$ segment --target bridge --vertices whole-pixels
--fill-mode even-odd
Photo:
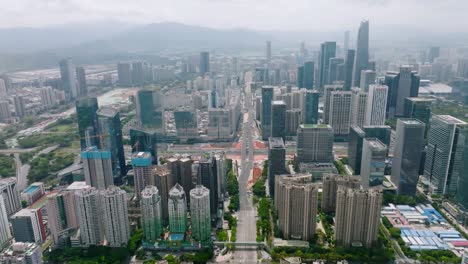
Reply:
[[[216,241],[212,244],[219,246],[226,246],[231,245],[235,246],[254,247],[258,247],[262,248],[268,252],[270,252],[271,249],[270,248],[267,244],[266,242],[260,242],[242,241],[237,241],[233,242],[227,241]]]

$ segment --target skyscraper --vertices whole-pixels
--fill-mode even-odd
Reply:
[[[85,180],[88,185],[96,188],[102,190],[114,184],[113,179],[111,156],[110,151],[106,150],[99,150],[95,147],[91,147],[81,152],[81,159],[83,163],[83,169]]]
[[[396,136],[392,166],[391,180],[396,186],[399,194],[406,195],[416,195],[416,186],[418,182],[420,165],[425,143],[424,136],[425,128],[425,124],[416,119],[397,119]]]
[[[216,159],[211,157],[207,158],[200,159],[198,170],[197,185],[202,185],[206,187],[210,190],[210,206],[211,218],[214,219],[216,218],[218,209],[218,197],[219,197],[217,189],[217,179],[218,181],[217,172]]]
[[[323,89],[323,86],[327,84],[328,76],[329,64],[330,58],[336,57],[336,42],[326,42],[321,44],[319,63],[318,68],[319,68],[318,73],[317,88],[319,89]]]
[[[388,89],[387,85],[370,85],[368,94],[366,114],[365,118],[364,125],[369,126],[380,126],[385,124],[386,114],[386,109]]]
[[[363,141],[363,145],[361,165],[360,173],[362,181],[362,185],[364,189],[369,189],[369,187],[379,186],[382,185],[384,179],[385,163],[386,156],[387,152],[387,146],[381,142],[376,138],[365,138]]]
[[[185,155],[183,156],[177,155],[167,159],[167,164],[171,172],[173,179],[173,183],[179,183],[183,188],[185,193],[190,193],[190,190],[193,189],[192,174],[192,167],[193,161],[189,156]],[[190,199],[187,199],[187,202],[190,203]]]
[[[168,218],[169,212],[168,214],[168,209],[169,191],[174,185],[172,177],[171,172],[165,165],[158,165],[153,167],[154,184],[159,191],[161,197],[162,209],[162,215],[163,223],[167,225]]]
[[[439,57],[440,55],[440,47],[436,46],[434,46],[429,48],[428,57],[428,61],[429,63],[433,63],[435,59]]]
[[[333,162],[333,140],[334,142],[333,130],[331,126],[324,124],[317,125],[301,124],[298,130],[297,137],[297,157],[300,162]]]
[[[331,93],[335,91],[341,91],[343,90],[343,86],[339,85],[325,85],[324,88],[324,101],[323,110],[324,108],[323,115],[323,122],[327,124],[329,123],[329,113],[330,111]]]
[[[417,97],[419,92],[420,77],[417,73],[413,71],[411,66],[402,66],[399,73],[393,72],[388,72],[385,76],[385,85],[387,85],[389,89],[388,95],[387,110],[387,116],[391,117],[398,116],[403,116],[404,112],[405,98],[410,97]]]
[[[56,98],[54,89],[50,87],[45,87],[40,89],[41,104],[48,107],[51,107],[57,104],[57,98]]]
[[[346,55],[349,49],[350,32],[350,30],[349,32],[348,30],[344,32],[344,36],[343,51],[345,55]]]
[[[141,222],[143,230],[144,237],[144,241],[149,242],[154,242],[159,239],[160,239],[163,232],[162,219],[162,201],[157,187],[153,186],[147,186],[141,193],[141,200],[140,204],[141,206],[142,220]]]
[[[298,88],[304,88],[304,66],[299,66],[298,65],[296,74],[297,84],[296,84]]]
[[[274,197],[274,193],[275,179],[276,175],[285,174],[286,172],[286,164],[285,166],[286,158],[286,150],[282,138],[278,138],[270,137],[269,139],[268,162],[268,181],[269,187],[270,197]]]
[[[305,101],[302,115],[304,116],[304,124],[317,124],[319,119],[318,109],[319,107],[319,102],[320,94],[317,90],[313,90],[311,91],[307,91],[305,95]]]
[[[159,93],[156,93],[151,90],[138,90],[136,97],[136,108],[137,116],[140,122],[144,127],[158,128],[163,128],[163,112],[160,108],[160,105],[155,104],[155,96],[159,96]]]
[[[329,64],[327,80],[327,84],[332,84],[336,81],[341,81],[339,71],[340,64],[341,66],[344,62],[344,59],[342,58],[338,58],[334,57],[329,59]]]
[[[98,147],[100,146],[99,137],[96,135],[99,135],[98,122],[97,115],[96,113],[98,109],[98,101],[96,97],[85,97],[87,98],[82,98],[76,101],[76,106],[77,120],[79,132],[81,149],[83,150],[89,147],[95,146]]]
[[[298,239],[307,241],[314,236],[316,227],[316,222],[318,198],[318,187],[312,183],[312,175],[308,174],[297,174],[295,175],[277,175],[275,182],[275,188],[276,190],[274,198],[275,205],[278,216],[279,228],[281,231],[284,239]]]
[[[266,41],[266,49],[265,54],[266,62],[267,64],[271,63],[272,54],[271,45],[271,41]]]
[[[273,137],[281,137],[285,142],[286,138],[286,105],[284,101],[274,101],[272,102],[271,117],[271,131],[270,135]]]
[[[126,170],[125,157],[123,146],[122,130],[119,111],[115,109],[108,107],[100,107],[97,112],[99,131],[100,135],[102,135],[100,144],[102,149],[109,150],[111,154],[112,168],[113,173],[114,177],[114,183],[119,184],[121,183],[122,179],[126,174]]]
[[[186,195],[183,189],[179,184],[175,184],[175,186],[170,190],[169,195],[168,207],[169,213],[169,228],[172,233],[179,233],[184,234],[187,230],[187,210]]]
[[[14,238],[16,242],[32,242],[40,244],[45,241],[47,236],[46,231],[43,220],[42,213],[40,209],[31,209],[23,209],[13,215],[10,220],[12,225],[13,230]]]
[[[10,227],[4,199],[1,195],[0,197],[0,250],[2,250],[4,244],[5,246],[6,242],[10,240],[12,236],[10,231]]]
[[[21,205],[18,184],[17,186],[17,181],[15,177],[10,177],[12,178],[4,178],[0,179],[0,196],[2,196],[4,201],[5,209],[8,217],[9,216],[10,216],[17,212],[21,209]]]
[[[333,174],[325,174],[322,179],[323,183],[322,192],[321,206],[321,210],[325,212],[334,212],[336,208],[336,199],[337,193],[339,186],[355,189],[360,189],[360,177],[354,176],[348,176]]]
[[[365,133],[359,126],[353,125],[352,127],[351,125],[348,147],[348,159],[350,167],[354,170],[354,175],[360,175],[361,162],[362,156],[362,151],[363,141],[365,137]]]
[[[13,98],[15,109],[16,116],[20,118],[24,117],[26,114],[25,105],[23,96],[17,95],[13,97]]]
[[[204,76],[205,74],[210,72],[210,65],[209,56],[209,52],[201,52],[200,54],[200,58],[199,71],[201,76]]]
[[[72,230],[78,227],[78,223],[76,214],[75,199],[75,192],[73,191],[63,190],[58,193],[54,193],[47,196],[46,206],[47,214],[47,221],[49,229],[55,244],[58,245],[59,243],[59,238],[67,234],[69,230]]]
[[[363,190],[348,188],[342,186],[338,188],[336,199],[335,232],[336,245],[340,246],[348,247],[355,243],[362,243],[362,245],[368,248],[372,247],[377,241],[380,222],[381,208],[382,199],[383,195],[380,189]]]
[[[272,103],[274,94],[274,88],[271,86],[263,86],[262,89],[262,113],[261,117],[262,131],[262,139],[264,140],[268,140],[268,139],[271,135],[271,121],[272,115],[271,111],[272,107]]]
[[[134,179],[135,193],[138,198],[140,198],[141,192],[148,186],[152,184],[153,177],[152,164],[152,158],[150,152],[134,152],[131,157],[131,162],[133,169],[134,175]]]
[[[391,135],[391,127],[389,126],[383,125],[385,126],[365,126],[362,128],[365,133],[365,137],[368,138],[376,138],[388,147],[390,145]]]
[[[297,127],[298,129],[300,122],[301,124],[301,110],[299,109],[293,109],[291,110],[287,110],[286,113],[286,132],[287,136],[296,136],[297,134]]]
[[[362,21],[359,28],[357,39],[357,44],[356,55],[354,64],[353,81],[354,86],[359,86],[361,82],[360,79],[362,70],[367,70],[369,61],[369,21]]]
[[[100,213],[102,218],[101,222],[104,232],[106,241],[110,247],[121,247],[126,245],[130,238],[130,228],[128,216],[127,197],[126,192],[115,186],[111,186],[105,190],[100,191]]]
[[[430,180],[430,192],[434,194],[453,195],[457,193],[457,186],[461,175],[464,178],[467,172],[461,170],[466,167],[461,166],[463,155],[465,151],[465,139],[468,135],[468,123],[448,115],[432,115],[430,122],[430,127],[428,132],[426,154],[424,173],[425,177]]]
[[[360,83],[359,87],[362,89],[367,92],[369,88],[369,85],[375,84],[376,78],[376,72],[372,70],[363,70],[362,72],[361,70]]]
[[[191,209],[191,218],[192,234],[195,240],[202,241],[206,241],[210,239],[211,232],[210,209],[210,197],[209,190],[205,187],[201,185],[197,185],[195,188],[190,191]]]
[[[86,246],[94,245],[98,245],[102,241],[104,237],[104,233],[101,227],[100,218],[101,213],[100,208],[99,191],[92,187],[93,188],[88,188],[77,191],[76,196],[76,204],[78,220],[80,228],[80,235],[82,244]]]
[[[141,129],[130,128],[130,144],[132,147],[132,153],[137,152],[150,152],[152,159],[152,164],[157,165],[158,161],[157,148],[157,134],[154,132]]]
[[[405,98],[404,115],[405,118],[412,118],[417,119],[424,123],[426,126],[426,132],[429,127],[429,122],[431,115],[431,109],[432,103],[436,100],[431,98],[417,97],[408,97],[410,98]]]
[[[303,81],[304,79],[303,87],[309,90],[312,90],[314,85],[314,70],[315,70],[314,66],[315,66],[313,61],[308,61],[304,63],[303,70]],[[298,88],[303,88],[301,87],[300,87]]]
[[[9,102],[7,101],[0,101],[0,119],[4,122],[5,122],[11,119],[12,115],[11,116],[11,111],[9,107]]]
[[[348,137],[351,123],[352,92],[348,91],[335,91],[331,92],[330,99],[330,104],[329,113],[324,113],[329,115],[328,119],[328,123],[333,129],[335,137]]]
[[[87,95],[88,89],[87,85],[85,68],[83,67],[77,67],[76,70],[77,81],[78,97],[82,97]]]
[[[349,49],[346,54],[345,61],[345,66],[344,90],[346,91],[350,91],[353,86],[353,74],[355,55],[355,50]]]
[[[361,127],[364,125],[366,116],[366,110],[368,103],[368,95],[366,92],[359,88],[351,88],[352,95],[351,124],[356,126]]]
[[[132,63],[132,68],[131,72],[132,84],[135,86],[140,86],[144,85],[145,81],[145,72],[144,65],[142,61],[136,61]]]
[[[76,72],[73,64],[71,58],[67,58],[65,59],[64,59],[59,62],[61,79],[61,86],[64,92],[67,100],[71,100],[76,98],[78,96],[78,92],[76,84]]]
[[[120,86],[132,86],[132,73],[131,64],[127,62],[121,62],[117,64],[118,78],[118,82]]]

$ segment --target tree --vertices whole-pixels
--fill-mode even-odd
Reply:
[[[28,202],[24,200],[21,201],[22,208],[26,208],[28,206]]]

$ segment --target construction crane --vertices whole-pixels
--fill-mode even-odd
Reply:
[[[110,134],[99,134],[97,135],[92,135],[94,136],[86,135],[86,136],[81,138],[81,139],[86,141],[86,143],[87,147],[91,147],[89,140],[93,138],[99,138],[99,142],[101,150],[103,147],[103,139],[110,136]]]

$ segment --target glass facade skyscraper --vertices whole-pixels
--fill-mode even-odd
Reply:
[[[319,116],[318,114],[320,92],[313,90],[311,91],[307,91],[305,95],[305,99],[304,120],[304,124],[317,124],[318,122]]]
[[[76,106],[77,120],[79,132],[81,149],[83,150],[89,147],[95,146],[99,147],[100,142],[97,136],[99,134],[98,129],[97,111],[98,109],[98,101],[96,97],[88,97],[86,98],[82,98],[76,101]],[[88,143],[86,138],[88,137]]]
[[[314,62],[310,61],[308,61],[304,63],[303,74],[303,81],[304,79],[303,87],[309,90],[313,89],[314,83]]]
[[[132,153],[137,152],[150,152],[152,157],[152,163],[156,165],[158,163],[157,150],[157,134],[154,132],[142,129],[138,129],[130,128],[130,144],[132,147]]]
[[[271,124],[271,136],[274,137],[281,137],[285,142],[286,138],[286,105],[284,101],[273,101],[272,105]]]
[[[268,139],[271,135],[271,115],[272,103],[274,95],[274,88],[271,86],[263,86],[262,89],[262,113],[261,117],[262,131],[262,139],[264,140],[268,140]]]
[[[324,85],[328,84],[327,82],[328,78],[328,74],[330,58],[332,58],[336,57],[336,42],[326,42],[321,44],[319,63],[319,69],[317,83],[317,88],[322,89]]]

